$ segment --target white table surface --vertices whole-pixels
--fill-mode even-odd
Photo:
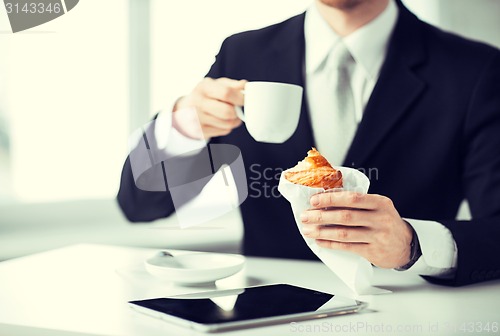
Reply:
[[[62,335],[197,335],[201,334],[133,311],[126,303],[130,300],[158,297],[205,290],[201,288],[178,287],[154,278],[144,271],[143,261],[157,250],[99,245],[74,245],[67,247],[11,260],[0,263],[0,335]],[[368,309],[361,313],[303,322],[299,324],[287,324],[222,333],[221,335],[322,335],[339,334],[452,335],[461,334],[500,335],[500,282],[496,281],[459,288],[449,288],[429,284],[419,277],[399,272],[376,269],[375,274],[375,285],[389,289],[394,293],[374,296],[363,296],[357,298],[369,303]],[[217,282],[218,288],[234,288],[249,285],[277,283],[287,283],[333,293],[351,296],[348,289],[320,262],[259,258],[248,258],[244,270],[229,278]]]

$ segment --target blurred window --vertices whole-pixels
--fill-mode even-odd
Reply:
[[[128,123],[128,2],[121,0],[83,0],[72,10],[60,18],[29,30],[12,35],[6,13],[0,5],[0,202],[47,202],[77,199],[108,198],[116,194],[121,166],[127,149]]]

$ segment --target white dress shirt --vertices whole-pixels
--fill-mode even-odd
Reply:
[[[397,20],[398,10],[394,0],[390,0],[386,9],[375,19],[342,39],[356,63],[352,72],[351,83],[354,98],[355,116],[358,123],[362,118],[364,109],[378,78],[381,67],[385,57],[390,36]],[[313,133],[319,133],[319,127],[329,127],[321,122],[322,114],[328,111],[329,100],[321,90],[313,90],[317,85],[321,85],[323,66],[330,52],[341,39],[321,16],[314,3],[306,12],[304,28],[306,47],[305,53],[306,87],[307,98]],[[445,277],[451,275],[456,267],[457,253],[457,247],[450,231],[439,222],[409,219],[405,219],[414,229],[419,239],[422,255],[414,265],[406,271],[418,274]],[[201,147],[205,145],[205,141],[187,138],[171,126],[172,111],[170,107],[159,114],[155,127],[155,133],[158,144],[171,156],[180,154],[179,149]],[[329,139],[320,138],[314,138],[318,148],[329,148]],[[192,121],[193,111],[188,109],[175,112],[189,114]],[[185,126],[192,128],[193,124]],[[165,118],[169,122],[162,122]],[[329,153],[324,153],[327,158]]]

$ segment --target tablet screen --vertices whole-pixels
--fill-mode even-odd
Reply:
[[[212,296],[202,298],[161,298],[129,302],[130,303],[162,313],[201,324],[214,324],[234,322],[310,312],[314,312],[331,300],[335,295],[290,285],[280,284],[246,288],[233,291],[212,292]]]

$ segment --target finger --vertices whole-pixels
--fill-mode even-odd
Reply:
[[[370,244],[362,243],[337,242],[335,241],[317,239],[316,242],[318,246],[329,249],[336,250],[348,251],[359,255],[364,256],[369,245]]]
[[[224,77],[222,77],[215,80],[218,81],[233,88],[240,90],[243,90],[245,86],[248,81],[243,79],[241,80],[236,80]]]
[[[332,207],[341,207],[372,210],[379,208],[387,200],[391,201],[383,196],[372,194],[365,194],[349,191],[337,191],[335,192],[325,192],[316,194],[311,197],[310,203],[313,208],[318,209]]]
[[[220,129],[225,130],[229,130],[229,131],[237,127],[241,124],[241,119],[224,120],[217,118],[210,114],[204,112],[199,118],[200,118],[200,122],[202,126],[202,127],[209,126]]]
[[[241,125],[241,120],[237,119],[229,120],[223,120],[216,118],[213,116],[209,114],[204,114],[200,116],[200,121],[202,128],[209,126],[214,128],[218,128],[218,129],[230,131],[235,128]]]
[[[339,242],[354,243],[371,243],[371,230],[367,228],[363,227],[352,227],[337,225],[333,226],[315,225],[306,225],[308,226],[303,226],[302,231],[303,235],[309,238]]]
[[[245,86],[248,81],[243,79],[241,80],[236,80],[224,77],[222,77],[215,80],[236,90],[236,98],[238,100],[234,102],[234,104],[239,106],[243,106],[244,102],[244,95],[242,91],[244,90]]]
[[[301,214],[301,221],[305,224],[321,224],[325,225],[330,224],[334,224],[350,226],[370,226],[372,221],[373,212],[372,211],[344,208],[330,208],[327,210],[307,210]]]
[[[216,127],[208,126],[204,126],[202,130],[203,132],[204,138],[207,139],[215,137],[228,135],[231,131],[232,130],[218,128]]]
[[[229,85],[223,81],[206,78],[200,84],[200,88],[204,96],[224,102],[233,105],[243,105],[243,94],[239,88],[235,88]]]
[[[200,100],[197,104],[199,110],[215,117],[222,120],[234,120],[238,118],[235,111],[234,105],[229,104],[224,102],[209,98],[205,98]]]

